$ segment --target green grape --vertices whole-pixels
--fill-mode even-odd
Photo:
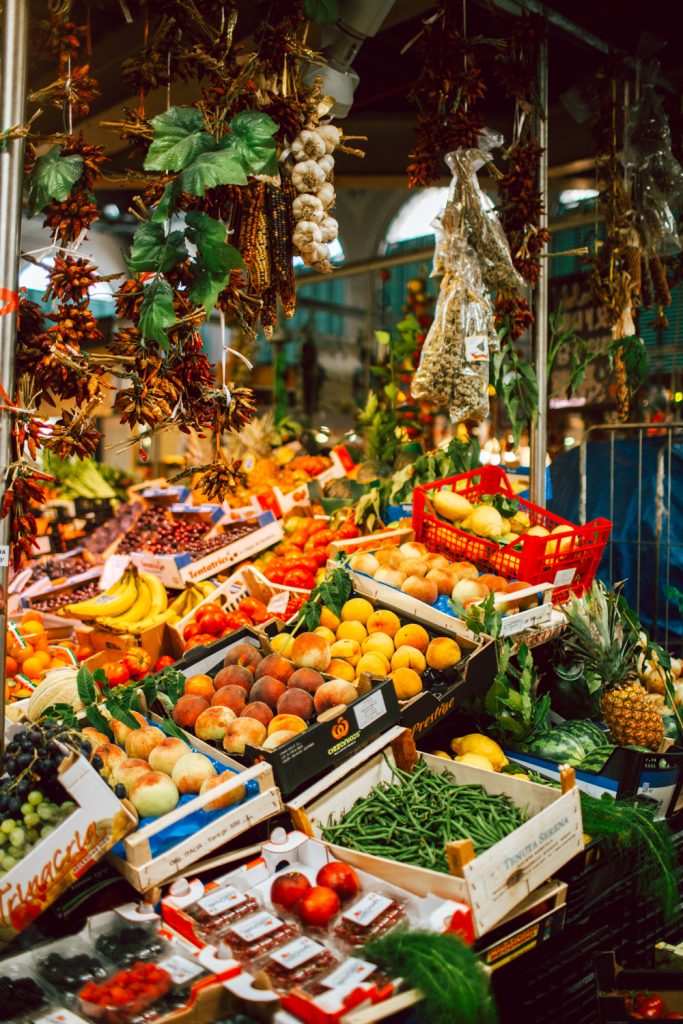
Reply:
[[[9,871],[16,865],[17,861],[11,856],[4,853],[2,862],[3,866],[6,871]]]
[[[29,829],[27,834],[29,842],[32,844],[36,843],[40,837],[40,833],[39,829],[33,827]]]
[[[17,827],[17,823],[12,819],[5,819],[0,825],[0,830],[8,835]]]
[[[26,841],[26,834],[23,828],[16,828],[10,835],[10,841],[11,845],[19,848],[23,847]]]
[[[6,843],[8,842],[8,835],[4,831],[0,830],[0,847],[1,847]]]
[[[60,806],[60,810],[67,814],[71,813],[77,806],[75,802],[70,800],[65,800]]]
[[[35,790],[28,794],[27,801],[33,806],[38,806],[43,802],[44,798],[43,794],[39,791]]]
[[[42,839],[46,838],[49,835],[54,831],[54,825],[44,825],[41,830],[40,835]]]
[[[41,819],[39,815],[32,810],[32,812],[25,815],[24,819],[24,823],[27,828],[33,828],[40,823]]]
[[[41,819],[47,821],[53,819],[53,806],[47,803],[42,803],[37,806],[36,811],[40,818]]]
[[[33,807],[30,803],[26,802],[21,806],[21,812],[22,816],[25,816],[33,811]]]

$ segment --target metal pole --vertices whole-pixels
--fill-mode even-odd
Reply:
[[[546,257],[548,249],[547,242],[541,254],[539,275],[535,293],[534,361],[538,385],[538,413],[536,421],[532,426],[530,441],[530,499],[537,505],[546,506],[546,469],[548,402],[547,362],[548,352],[548,295],[549,261]],[[548,229],[548,51],[546,17],[545,32],[539,49],[538,64],[538,140],[541,151],[539,166],[539,189],[544,210],[539,220],[539,229]]]
[[[24,138],[8,140],[5,146],[0,146],[0,223],[2,230],[0,241],[0,382],[5,397],[13,398],[15,385],[15,344],[17,321],[17,300],[22,201]],[[29,0],[3,0],[2,49],[0,56],[0,131],[23,124],[28,70],[27,55]],[[2,692],[0,703],[0,750],[4,747],[5,717],[5,657],[8,590],[10,521],[8,517],[0,520],[0,685]],[[0,412],[0,481],[4,480],[11,459],[12,417],[9,412]]]

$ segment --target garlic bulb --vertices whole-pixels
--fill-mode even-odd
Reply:
[[[322,231],[319,225],[312,221],[299,221],[296,226],[293,233],[292,238],[293,243],[298,249],[302,249],[307,246],[316,243],[322,242]]]
[[[293,200],[292,207],[293,215],[296,221],[313,221],[317,223],[321,222],[324,216],[324,211],[321,201],[315,195],[308,193],[301,193]]]
[[[318,165],[324,172],[328,181],[333,173],[335,161],[334,157],[329,154],[326,154],[317,160]]]
[[[317,130],[318,137],[324,142],[325,149],[328,154],[332,153],[339,144],[341,139],[341,130],[335,126],[329,124],[320,126]]]
[[[320,225],[320,229],[322,234],[322,243],[328,243],[334,240],[338,237],[338,222],[332,216],[326,216]]]
[[[302,130],[290,147],[294,158],[298,161],[304,161],[308,159],[317,159],[323,156],[326,152],[326,143],[320,136],[317,131],[311,130]]]
[[[329,252],[326,245],[320,244],[315,244],[307,249],[304,255],[304,263],[308,266],[313,266],[322,262],[326,262],[329,258]]]
[[[314,160],[307,160],[294,165],[291,173],[292,181],[299,192],[304,193],[316,193],[325,184],[325,176],[324,172]]]
[[[332,206],[335,200],[335,194],[334,187],[329,182],[323,182],[316,190],[316,195],[325,210]]]

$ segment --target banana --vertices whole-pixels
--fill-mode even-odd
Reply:
[[[138,634],[143,632],[167,621],[172,614],[172,612],[168,608],[155,615],[150,617],[145,620],[138,622],[136,626],[129,631]]]
[[[125,584],[118,589],[118,583],[104,593],[93,599],[66,606],[66,610],[68,614],[80,619],[95,619],[104,615],[108,617],[116,617],[124,613],[131,608],[138,596],[138,589],[136,585],[136,574],[132,572],[127,572]]]
[[[134,626],[140,621],[149,617],[151,611],[153,598],[152,592],[147,581],[145,574],[139,574],[137,581],[137,598],[131,607],[123,614],[116,617],[121,625],[125,627],[130,626]]]
[[[200,591],[204,597],[209,597],[213,595],[215,591],[216,587],[212,584],[210,580],[203,580],[205,581],[200,581],[197,585]]]
[[[159,613],[167,611],[168,606],[168,596],[164,586],[159,578],[151,574],[145,573],[143,575],[151,591],[152,597],[150,616],[155,618]]]

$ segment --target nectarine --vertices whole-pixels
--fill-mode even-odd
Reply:
[[[181,697],[177,702],[173,710],[173,720],[182,728],[189,729],[193,729],[196,721],[200,714],[210,706],[208,700],[201,696],[189,694]]]

